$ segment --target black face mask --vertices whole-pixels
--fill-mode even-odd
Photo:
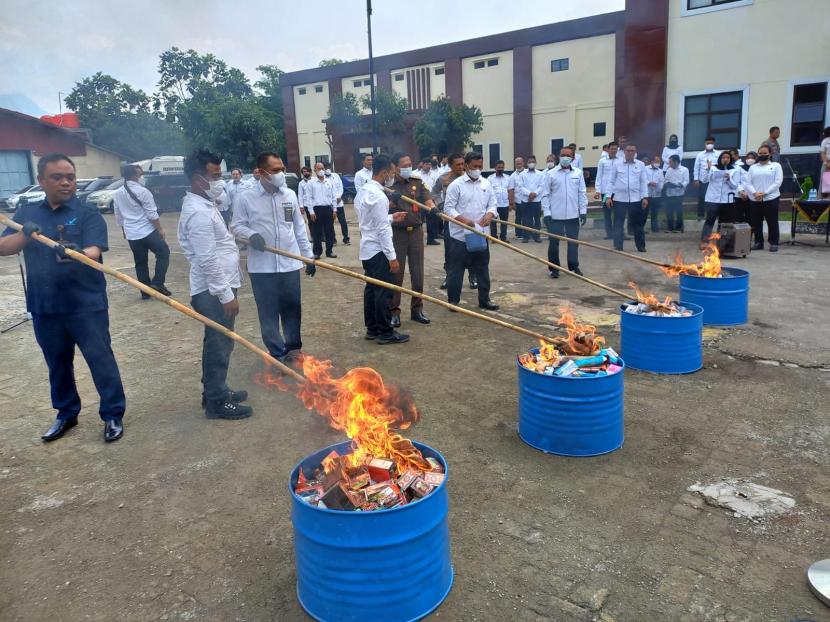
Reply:
[[[303,174],[303,178],[307,180],[310,179],[311,175],[309,174]]]
[[[669,142],[669,146],[672,148],[676,148],[678,144],[678,141],[675,139],[671,139]]]
[[[758,155],[758,157],[757,159],[762,162],[765,162],[769,160],[770,156],[768,155]]]

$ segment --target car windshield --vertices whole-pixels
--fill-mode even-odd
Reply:
[[[94,180],[77,180],[76,183],[76,190],[79,191],[85,190],[93,181]]]
[[[83,189],[90,192],[101,189],[109,185],[113,182],[112,178],[105,178],[103,179],[98,179],[94,180],[88,185]]]
[[[13,193],[14,194],[22,194],[30,190],[35,186],[32,185],[28,185]]]
[[[42,191],[42,187],[39,185],[34,185],[36,186],[32,186],[27,192],[40,192]]]
[[[119,179],[115,181],[106,186],[105,190],[115,190],[119,188],[123,185],[124,181],[123,179]]]

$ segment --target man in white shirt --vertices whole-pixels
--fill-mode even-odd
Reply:
[[[332,185],[335,198],[335,202],[336,216],[341,229],[342,239],[344,245],[350,245],[349,231],[345,213],[345,206],[342,198],[344,189],[341,177],[338,174],[331,171],[330,164],[325,163],[325,175]]]
[[[680,155],[674,154],[669,157],[669,165],[665,172],[664,184],[665,194],[665,207],[668,232],[680,233],[684,231],[683,210],[683,201],[687,187],[690,181],[689,169],[681,165]]]
[[[231,171],[231,181],[225,184],[225,189],[228,199],[231,216],[237,196],[250,187],[249,185],[242,180],[243,173],[240,168],[236,168]]]
[[[437,169],[437,159],[435,169],[433,169],[431,158],[424,158],[421,162],[419,171],[414,172],[419,173],[424,187],[431,193],[432,190],[438,178]],[[431,210],[426,216],[427,245],[439,245],[438,238],[441,234],[440,225],[441,220],[437,210]],[[413,173],[413,177],[417,176]]]
[[[306,191],[305,189],[311,179],[311,168],[304,166],[301,169],[301,175],[298,184],[297,196],[301,211],[303,215],[307,215],[308,211],[305,204],[306,196]],[[311,227],[310,220],[309,218],[309,227]],[[313,229],[312,234],[313,236]]]
[[[706,212],[706,206],[705,197],[708,184],[702,183],[701,179],[703,172],[709,165],[709,161],[713,167],[717,162],[720,152],[715,150],[715,140],[712,136],[705,138],[705,146],[703,151],[696,156],[693,172],[694,185],[698,191],[698,199],[697,214],[699,220],[703,220]]]
[[[231,227],[234,234],[248,239],[247,267],[257,308],[263,342],[271,355],[285,363],[302,349],[301,330],[301,295],[300,272],[304,265],[301,261],[265,251],[266,245],[309,258],[313,256],[311,244],[308,239],[305,225],[295,193],[285,185],[285,166],[280,156],[273,152],[263,152],[257,158],[257,168],[260,172],[260,181],[253,187],[241,194],[236,203]],[[316,269],[313,264],[307,264],[304,269],[307,275],[314,276]],[[280,333],[281,324],[284,335]]]
[[[637,152],[636,145],[628,144],[624,152],[624,159],[616,158],[609,172],[609,178],[605,187],[610,194],[608,203],[613,215],[613,225],[614,249],[623,250],[623,245],[626,215],[630,221],[634,236],[635,244],[639,252],[646,252],[644,226],[645,211],[648,206],[648,183],[644,164],[635,157]]]
[[[184,196],[178,229],[179,244],[191,265],[190,272],[191,304],[194,310],[232,330],[239,307],[236,293],[242,282],[242,276],[239,264],[239,250],[233,237],[215,206],[214,200],[224,192],[221,177],[221,158],[204,150],[196,150],[185,160],[184,169],[192,188]],[[247,399],[247,391],[231,391],[227,384],[227,373],[234,342],[223,334],[206,326],[203,343],[202,364],[203,403],[208,418],[241,419],[252,415],[252,408],[239,403]]]
[[[515,190],[517,199],[524,203],[525,214],[523,224],[534,229],[540,229],[542,212],[541,199],[541,188],[544,174],[536,169],[536,157],[532,155],[527,158],[527,168],[519,175]],[[537,243],[541,243],[541,237],[537,234],[528,233],[523,239],[523,243],[528,243],[531,238]]]
[[[571,143],[568,145],[574,153],[572,167],[581,171],[584,169],[583,164],[583,160],[582,156],[578,151],[576,143]]]
[[[372,178],[364,184],[357,193],[354,203],[361,235],[359,254],[366,276],[389,283],[393,282],[393,273],[400,272],[401,268],[397,260],[393,239],[392,222],[400,222],[408,216],[404,211],[389,215],[389,202],[384,187],[393,184],[396,167],[389,156],[380,153],[373,160]],[[403,343],[409,340],[408,335],[400,334],[393,329],[391,308],[392,290],[368,283],[364,287],[364,320],[367,331],[365,337],[382,345]]]
[[[569,146],[560,149],[560,165],[546,173],[542,193],[542,201],[545,226],[550,233],[578,240],[580,225],[587,223],[587,197],[586,186],[582,170],[573,166],[574,149]],[[578,244],[568,242],[567,251],[568,270],[577,274],[583,274],[579,268]],[[549,238],[548,261],[561,266],[559,255],[559,239]],[[549,268],[550,278],[558,278],[560,273],[556,270]]]
[[[312,227],[314,258],[318,259],[322,254],[323,246],[323,240],[325,237],[325,253],[327,258],[334,258],[338,257],[333,253],[335,234],[333,222],[336,200],[333,185],[325,178],[324,164],[318,161],[314,168],[314,177],[310,179],[304,189],[305,195],[304,202]]]
[[[651,220],[651,232],[659,232],[659,212],[662,206],[662,194],[664,183],[664,174],[662,158],[656,155],[646,167],[646,172],[648,184],[648,189],[649,203],[648,210]]]
[[[167,296],[172,295],[165,285],[166,274],[169,266],[170,251],[165,239],[158,212],[152,193],[141,184],[143,169],[138,165],[125,165],[123,172],[125,181],[123,186],[114,193],[113,200],[113,208],[116,221],[123,231],[133,255],[137,280]],[[153,279],[149,276],[148,251],[155,255],[155,266]],[[141,292],[142,300],[151,297]]]
[[[448,301],[456,305],[460,303],[464,272],[468,265],[471,273],[476,275],[479,307],[488,310],[497,310],[500,306],[490,301],[489,244],[487,240],[450,221],[448,242],[449,248],[448,273],[447,281]],[[483,233],[487,231],[492,220],[497,214],[495,193],[490,183],[480,175],[484,165],[481,153],[471,152],[464,157],[466,173],[451,183],[447,189],[444,211],[447,215]]]
[[[487,178],[492,187],[496,197],[496,203],[498,218],[503,221],[507,222],[509,218],[510,205],[509,200],[509,177],[504,174],[505,164],[503,160],[500,160],[495,163],[495,172]],[[497,223],[493,222],[490,226],[491,227],[490,234],[494,237],[498,236],[502,241],[508,241],[507,234],[507,224],[501,224],[499,232],[497,229]]]
[[[611,177],[611,171],[618,158],[618,145],[614,140],[607,145],[607,151],[604,151],[604,157],[601,157],[598,163],[595,184],[595,190],[594,199],[601,201],[603,213],[604,225],[606,235],[604,239],[609,240],[613,239],[613,231],[611,210],[608,204],[608,197],[611,195],[607,185]]]
[[[363,168],[357,171],[354,176],[355,192],[359,191],[365,183],[373,178],[373,155],[371,153],[363,155],[362,162]]]
[[[520,225],[525,225],[525,218],[526,208],[516,191],[521,173],[525,170],[524,166],[525,162],[523,157],[516,157],[514,160],[514,171],[510,176],[508,180],[508,196],[511,209],[515,212],[515,224]],[[523,230],[516,228],[516,235],[517,239],[522,239],[529,238],[529,233]]]

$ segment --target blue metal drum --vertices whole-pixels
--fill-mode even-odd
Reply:
[[[679,298],[685,302],[697,304],[703,308],[703,324],[715,326],[731,326],[745,324],[748,320],[749,272],[745,270],[734,268],[722,268],[723,276],[719,278],[703,277],[684,274],[680,274],[679,278],[680,294]]]
[[[305,611],[318,621],[333,622],[415,621],[434,611],[449,593],[453,582],[448,521],[448,500],[446,481],[420,501],[389,509],[365,512],[330,510],[310,505],[293,493],[302,465],[309,474],[332,449],[343,455],[352,451],[348,441],[322,449],[299,463],[290,474],[289,489],[292,499],[292,521],[294,529],[298,598]],[[419,443],[414,443],[425,457],[434,457],[442,463],[448,476],[446,461],[435,449]]]
[[[566,377],[548,376],[525,368],[517,360],[519,395],[519,435],[525,443],[547,453],[568,456],[594,456],[611,452],[622,446],[624,438],[623,404],[624,390],[624,368],[615,374],[593,377]]]
[[[681,301],[680,304],[693,312],[691,316],[675,317],[650,316],[627,313],[621,304],[621,345],[620,354],[628,367],[660,374],[682,374],[691,373],[701,369],[703,356],[702,347],[703,309],[698,305]]]

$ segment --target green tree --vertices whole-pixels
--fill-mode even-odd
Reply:
[[[379,135],[388,135],[397,133],[401,131],[406,113],[408,109],[408,104],[406,100],[393,91],[379,88],[375,90],[376,112],[376,119],[377,131]],[[367,109],[371,110],[371,96],[368,94],[361,98],[362,105]]]
[[[359,100],[353,93],[339,94],[335,95],[329,107],[327,120],[330,125],[340,133],[352,133],[358,131],[362,115]]]
[[[342,64],[347,61],[341,59],[335,58],[330,58],[328,59],[324,59],[319,62],[318,67],[327,67]]]
[[[423,152],[449,153],[453,151],[463,151],[471,142],[472,136],[480,132],[483,128],[483,117],[480,108],[464,104],[456,106],[446,96],[432,102],[424,115],[417,121],[414,127],[414,141]]]
[[[256,68],[262,76],[259,80],[254,83],[254,88],[259,102],[271,119],[276,130],[280,147],[279,152],[284,158],[286,157],[285,148],[284,123],[282,89],[280,80],[284,72],[275,65],[261,65]]]

